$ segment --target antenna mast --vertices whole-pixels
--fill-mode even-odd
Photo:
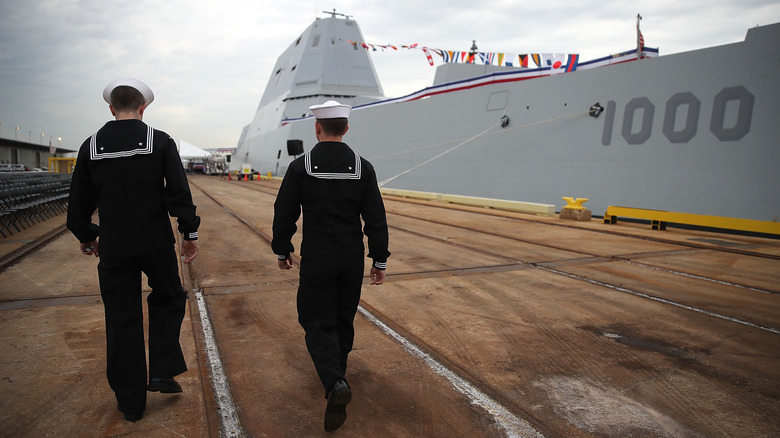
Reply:
[[[348,15],[346,15],[341,13],[337,13],[335,7],[332,12],[328,11],[322,11],[323,13],[330,14],[332,18],[336,18],[334,17],[339,16],[346,18],[344,19],[348,19],[352,16]]]

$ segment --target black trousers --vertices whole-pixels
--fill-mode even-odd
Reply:
[[[107,341],[107,375],[109,384],[115,393],[120,408],[127,413],[143,413],[146,403],[147,369],[144,336],[142,297],[142,273],[146,274],[152,291],[147,298],[149,323],[149,377],[165,378],[177,376],[187,370],[179,340],[181,326],[185,312],[186,294],[182,287],[178,272],[178,262],[174,248],[138,257],[101,258],[98,267],[98,271],[101,294],[104,303]]]
[[[364,255],[345,258],[337,258],[325,260],[301,260],[300,279],[297,297],[298,320],[305,332],[306,345],[320,379],[327,393],[338,380],[345,379],[348,355],[352,349],[354,338],[354,319],[360,299],[363,277]]]

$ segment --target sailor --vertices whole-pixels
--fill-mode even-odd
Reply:
[[[118,408],[129,422],[141,420],[145,409],[147,390],[168,393],[182,392],[181,386],[172,378],[187,370],[179,339],[185,309],[186,295],[179,278],[174,236],[169,215],[177,217],[179,231],[183,236],[181,254],[183,262],[188,263],[199,253],[197,229],[200,223],[175,142],[168,135],[145,124],[142,120],[145,110],[155,97],[150,88],[138,79],[124,78],[110,82],[104,89],[103,95],[115,120],[109,121],[81,145],[72,177],[66,225],[79,241],[82,254],[99,257],[98,276],[105,311],[107,346],[107,377],[118,403]],[[149,378],[148,386],[142,303],[142,273],[146,274],[151,291],[147,298],[149,326]],[[98,209],[99,225],[92,222],[92,214]]]
[[[346,420],[346,405],[351,401],[352,393],[346,381],[347,358],[353,346],[354,332],[353,322],[360,299],[364,270],[365,251],[362,234],[368,236],[368,257],[373,260],[369,275],[373,286],[384,282],[388,250],[388,232],[384,207],[373,166],[341,140],[349,128],[348,119],[352,107],[332,101],[322,104],[309,107],[316,119],[314,126],[318,143],[308,152],[291,163],[285,175],[274,205],[272,249],[277,256],[279,268],[284,270],[292,268],[291,254],[294,250],[291,240],[297,229],[296,223],[303,210],[303,235],[300,253],[301,259],[297,298],[298,320],[305,332],[305,342],[325,391],[327,402],[324,423],[325,430],[330,432],[339,428]]]

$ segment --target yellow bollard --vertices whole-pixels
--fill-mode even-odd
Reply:
[[[582,205],[584,202],[588,201],[588,198],[561,197],[567,202],[567,205],[562,208],[560,214],[560,218],[563,219],[581,221],[590,221],[592,217],[591,211]]]
[[[563,200],[567,201],[567,205],[563,207],[565,208],[579,210],[584,210],[587,208],[581,204],[588,201],[588,198],[578,198],[566,197],[562,197]]]

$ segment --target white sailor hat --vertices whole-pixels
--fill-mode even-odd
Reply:
[[[316,119],[348,118],[351,110],[351,107],[333,100],[329,100],[323,104],[310,106],[309,108]]]
[[[119,86],[128,86],[134,88],[140,92],[143,97],[145,102],[147,105],[151,104],[154,99],[154,95],[151,89],[144,83],[139,80],[132,78],[120,78],[109,83],[105,88],[103,92],[103,98],[107,103],[111,104],[111,94],[114,89]]]

